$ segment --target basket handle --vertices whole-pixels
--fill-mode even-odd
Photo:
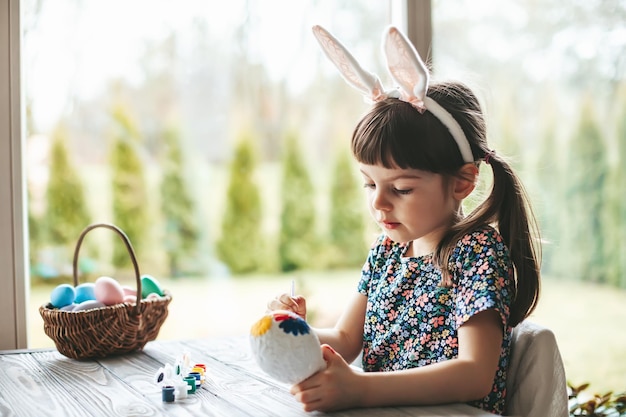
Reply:
[[[120,228],[112,224],[106,223],[96,223],[88,226],[81,232],[75,250],[73,260],[73,275],[74,287],[78,286],[78,257],[81,245],[87,233],[92,230],[100,227],[109,229],[115,231],[124,243],[130,256],[133,266],[135,274],[137,291],[136,296],[135,315],[140,313],[139,309],[140,305],[142,288],[139,268],[135,253],[128,237]]]

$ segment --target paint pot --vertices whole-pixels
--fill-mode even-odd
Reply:
[[[175,387],[173,386],[163,386],[162,391],[162,401],[165,402],[174,402],[175,398],[175,393],[174,395]]]

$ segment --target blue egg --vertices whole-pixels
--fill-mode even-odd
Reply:
[[[78,304],[88,300],[96,300],[94,289],[96,284],[92,283],[85,283],[78,285],[75,289],[76,292],[75,301]]]
[[[76,292],[73,286],[68,284],[61,284],[54,288],[51,294],[50,299],[51,304],[56,308],[60,308],[72,304],[74,301],[76,296]]]

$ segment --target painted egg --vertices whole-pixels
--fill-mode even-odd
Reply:
[[[260,368],[272,377],[281,382],[293,384],[298,383],[326,367],[318,337],[304,320],[294,313],[287,311],[274,311],[265,315],[253,325],[250,331],[250,342],[252,352]]]
[[[95,283],[84,283],[79,285],[75,288],[76,294],[75,303],[81,303],[88,300],[96,300],[94,289],[95,289]]]
[[[60,308],[60,310],[65,311],[73,311],[73,310],[77,305],[78,304],[73,303],[71,304],[70,304]]]
[[[94,291],[96,300],[99,301],[105,305],[113,305],[123,303],[124,295],[121,285],[114,279],[110,277],[102,276],[95,281]]]
[[[72,285],[66,284],[60,284],[52,290],[50,298],[50,302],[55,308],[59,308],[64,307],[73,303],[75,299],[76,295],[75,289]]]
[[[79,311],[89,310],[92,309],[105,307],[105,304],[101,303],[100,301],[94,300],[86,300],[76,305],[72,311],[76,312]]]
[[[142,298],[146,298],[149,294],[154,293],[160,296],[164,295],[160,285],[158,281],[153,277],[149,275],[143,275],[141,278],[142,294]]]

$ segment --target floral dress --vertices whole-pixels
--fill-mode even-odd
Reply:
[[[396,243],[384,234],[379,237],[369,252],[358,287],[359,292],[368,297],[364,329],[364,343],[362,363],[364,371],[390,371],[418,367],[455,358],[458,354],[458,328],[474,315],[488,309],[495,309],[501,317],[504,335],[501,348],[499,364],[490,393],[481,400],[468,403],[493,413],[503,414],[505,410],[506,378],[509,361],[511,330],[508,319],[510,306],[514,292],[513,269],[508,249],[497,231],[489,226],[465,236],[458,241],[449,261],[453,266],[451,288],[440,285],[442,277],[439,269],[434,265],[432,255],[417,257],[404,257],[409,243]]]

